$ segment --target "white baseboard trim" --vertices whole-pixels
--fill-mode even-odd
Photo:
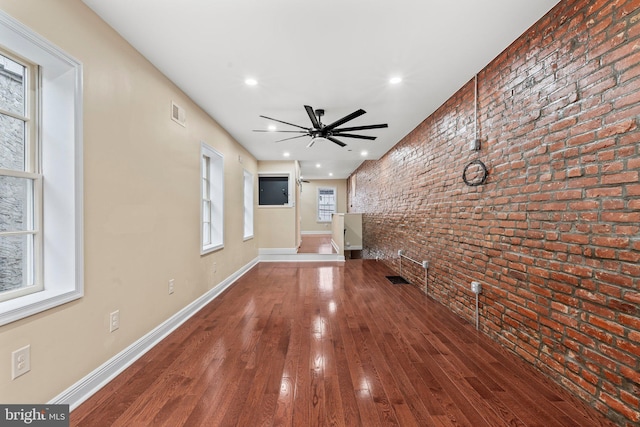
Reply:
[[[301,235],[331,235],[333,231],[329,230],[324,230],[326,231],[301,231]]]
[[[334,254],[323,254],[301,253],[295,254],[264,254],[260,255],[260,262],[315,262],[332,261],[345,262],[345,258],[344,255]]]
[[[286,255],[297,254],[297,248],[259,248],[259,254],[260,256],[265,255]]]
[[[50,401],[49,404],[69,404],[70,410],[74,409],[104,386],[186,321],[215,298],[260,261],[259,256],[221,282],[214,288],[208,291],[141,338],[129,346]]]

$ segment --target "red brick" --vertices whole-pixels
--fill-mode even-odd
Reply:
[[[622,196],[622,187],[604,187],[602,188],[595,188],[586,190],[586,198],[590,198],[611,197]]]
[[[640,357],[640,345],[634,344],[628,341],[619,339],[616,344],[618,348],[622,350],[632,354],[636,356],[636,357]]]
[[[634,422],[640,421],[640,412],[632,409],[628,406],[616,399],[608,395],[603,393],[600,398],[602,400],[610,407],[616,411],[625,415],[625,417]]]
[[[602,177],[602,184],[608,185],[612,184],[633,183],[638,182],[639,178],[639,173],[636,171],[631,171],[612,175],[606,175]]]
[[[602,212],[602,220],[609,222],[623,222],[636,223],[640,221],[640,212]]]
[[[633,364],[637,361],[637,357],[629,355],[626,353],[617,349],[606,344],[602,344],[599,346],[601,352],[605,355],[615,360],[620,364],[624,365],[629,366]]]
[[[639,407],[640,405],[640,399],[639,397],[628,392],[624,390],[619,391],[620,395],[620,399],[624,402],[634,407]]]
[[[629,237],[609,237],[595,236],[592,238],[592,242],[594,245],[611,247],[618,248],[624,248],[628,246],[630,241]]]
[[[630,380],[636,383],[636,384],[640,384],[640,371],[630,368],[622,366],[620,369],[620,373],[625,377]]]

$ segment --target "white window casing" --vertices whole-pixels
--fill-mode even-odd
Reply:
[[[254,179],[253,174],[244,169],[243,174],[243,189],[244,225],[243,239],[248,240],[254,237]]]
[[[201,214],[201,254],[206,254],[210,252],[218,250],[224,247],[224,196],[223,192],[224,188],[224,172],[223,155],[204,143],[201,143],[201,206],[200,210]]]
[[[3,47],[39,68],[39,83],[40,93],[36,100],[34,119],[40,118],[34,130],[36,154],[31,152],[34,169],[23,172],[33,184],[33,193],[34,231],[33,236],[42,242],[40,248],[37,243],[33,246],[33,254],[36,264],[34,281],[41,281],[42,288],[36,292],[0,301],[0,326],[82,297],[84,288],[83,247],[83,226],[82,103],[82,64],[42,37],[0,10],[0,38]]]
[[[336,188],[319,187],[317,190],[317,222],[331,222],[333,213],[336,213],[337,209],[337,201]]]

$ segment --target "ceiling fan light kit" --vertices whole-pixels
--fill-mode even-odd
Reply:
[[[336,137],[370,140],[375,140],[377,137],[350,133],[347,132],[374,129],[387,128],[389,124],[381,124],[357,126],[340,128],[340,126],[366,113],[363,109],[359,109],[343,117],[328,125],[323,124],[321,120],[325,113],[325,109],[318,109],[314,110],[311,106],[305,105],[304,107],[311,122],[312,127],[306,127],[277,119],[261,115],[260,117],[298,128],[303,130],[277,130],[273,131],[257,130],[253,132],[275,132],[300,133],[301,135],[285,138],[274,142],[279,142],[304,137],[312,137],[307,147],[310,148],[317,142],[329,140],[343,148],[347,145]]]

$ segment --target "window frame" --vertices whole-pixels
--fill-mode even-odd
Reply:
[[[243,209],[244,213],[243,218],[243,241],[251,240],[254,236],[254,191],[255,193],[254,175],[245,169],[243,171]]]
[[[82,112],[82,63],[4,12],[0,10],[0,39],[3,43],[3,49],[39,67],[39,95],[35,113],[40,120],[36,130],[36,141],[40,142],[36,159],[38,170],[44,171],[44,176],[36,179],[34,191],[40,194],[33,202],[42,204],[41,217],[37,219],[42,241],[40,258],[42,263],[40,271],[43,290],[0,301],[0,325],[4,325],[80,298],[84,295],[83,220],[83,162],[82,147],[83,143]],[[47,224],[46,231],[41,224]]]
[[[316,221],[318,223],[329,223],[332,221],[331,216],[332,214],[337,213],[337,187],[317,187],[316,192],[316,214],[317,212]],[[322,219],[321,210],[321,204],[320,199],[321,195],[321,191],[325,191],[331,189],[333,197],[333,210],[331,211],[328,219]]]
[[[200,224],[201,246],[201,255],[203,255],[224,248],[224,156],[204,142],[201,143],[200,158],[200,195]],[[205,213],[207,204],[209,207],[209,218],[207,222]],[[209,222],[209,232],[207,236],[205,233],[205,224]]]
[[[8,291],[0,292],[0,302],[9,300],[44,290],[44,284],[42,271],[43,267],[42,239],[42,176],[40,165],[39,115],[40,95],[40,67],[8,50],[0,48],[0,55],[24,67],[24,79],[23,83],[24,97],[24,104],[23,115],[0,108],[0,115],[12,118],[23,122],[24,129],[23,136],[24,151],[23,170],[9,169],[0,168],[0,176],[29,180],[26,214],[28,226],[24,230],[0,231],[0,237],[25,236],[30,236],[27,246],[26,266],[24,274],[28,277],[28,283],[20,288]]]

